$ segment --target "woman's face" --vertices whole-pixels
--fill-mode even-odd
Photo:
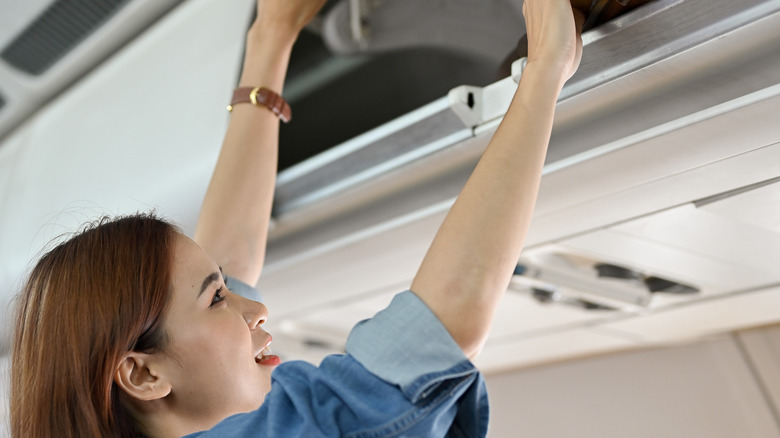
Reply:
[[[270,375],[279,360],[273,356],[260,361],[262,351],[271,343],[271,336],[261,328],[268,316],[267,308],[262,304],[231,293],[226,288],[219,268],[195,242],[183,235],[178,236],[174,253],[173,294],[164,325],[170,339],[164,351],[168,363],[166,367],[172,388],[169,396],[184,419],[201,428],[208,428],[232,414],[250,411],[259,407],[270,388]]]

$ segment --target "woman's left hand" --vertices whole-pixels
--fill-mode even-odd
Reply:
[[[272,27],[280,27],[284,30],[290,31],[296,34],[301,31],[306,24],[319,12],[327,0],[257,0],[257,18],[253,26]]]

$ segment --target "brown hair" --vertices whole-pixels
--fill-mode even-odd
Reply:
[[[174,239],[178,231],[176,227],[149,214],[139,214],[112,220],[105,218],[87,226],[85,230],[45,254],[33,269],[19,297],[12,355],[11,386],[11,431],[13,437],[131,437],[137,435],[132,417],[120,402],[118,390],[113,378],[123,356],[130,351],[155,352],[165,347],[166,339],[162,322],[170,295]]]

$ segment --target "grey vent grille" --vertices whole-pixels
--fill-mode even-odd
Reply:
[[[18,69],[34,75],[42,74],[131,0],[56,0],[46,10],[5,48],[0,55],[4,60]]]

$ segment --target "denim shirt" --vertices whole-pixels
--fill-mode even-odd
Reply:
[[[413,292],[407,291],[396,296],[387,308],[353,328],[346,345],[346,355],[330,355],[317,367],[302,361],[291,361],[279,365],[272,374],[272,387],[259,410],[229,417],[208,431],[191,434],[186,438],[239,437],[337,437],[360,438],[401,437],[485,437],[487,432],[488,409],[486,388],[482,377],[428,307]],[[235,292],[257,298],[257,294],[232,280],[227,286]]]

